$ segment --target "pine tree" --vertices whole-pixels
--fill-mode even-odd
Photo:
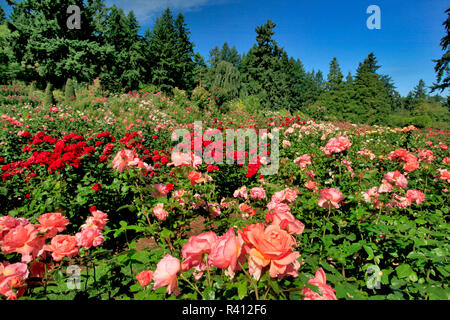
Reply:
[[[222,47],[219,53],[218,54],[218,59],[224,61],[228,62],[235,66],[237,69],[241,58],[234,44],[232,48],[229,47],[228,42],[225,42]]]
[[[152,74],[152,83],[157,86],[162,90],[167,93],[171,92],[176,85],[178,67],[177,55],[178,51],[177,42],[177,35],[172,14],[170,9],[166,9],[160,18],[157,19],[152,31],[148,47],[151,54]]]
[[[332,61],[330,63],[330,70],[328,75],[327,82],[326,86],[327,90],[333,90],[335,89],[342,83],[343,75],[340,68],[339,64],[335,56]]]
[[[426,99],[428,96],[426,86],[424,81],[422,80],[424,79],[420,79],[418,84],[413,90],[413,98],[416,99]]]
[[[50,81],[60,88],[68,77],[74,76],[81,81],[91,81],[99,72],[99,59],[102,55],[102,49],[97,40],[95,17],[102,5],[101,0],[91,0],[87,1],[79,0],[44,0],[38,1],[24,0],[19,2],[15,1],[10,1],[12,12],[7,24],[12,36],[8,39],[15,58],[18,63],[26,68],[26,72],[21,73],[19,80],[29,81],[37,80],[41,87]],[[68,17],[66,11],[72,3],[80,7],[82,29],[68,29],[66,23]]]
[[[441,58],[437,60],[433,60],[435,63],[435,71],[437,75],[437,82],[432,86],[432,91],[438,90],[443,91],[450,86],[450,68],[449,64],[450,60],[450,52],[449,48],[450,44],[450,8],[445,11],[447,14],[447,18],[444,22],[443,25],[446,31],[446,35],[442,38],[440,44],[442,48],[445,52]]]
[[[353,109],[348,110],[352,117],[352,121],[365,122],[372,124],[384,124],[386,121],[392,109],[390,103],[389,96],[384,84],[380,77],[376,72],[381,67],[377,65],[377,61],[374,54],[370,53],[363,63],[360,63],[357,72],[355,83],[355,105]]]
[[[177,33],[177,66],[175,82],[176,86],[182,89],[188,90],[192,90],[195,86],[194,77],[194,72],[195,64],[193,60],[194,57],[193,44],[190,40],[189,36],[190,32],[185,23],[184,22],[184,16],[180,13],[177,17],[174,23],[175,28]]]
[[[272,37],[273,37],[276,24],[269,19],[266,24],[259,26],[255,30],[257,34],[256,43],[242,60],[239,66],[240,71],[243,78],[243,91],[251,95],[257,95],[261,102],[261,104],[264,108],[277,110],[288,107],[286,104],[286,97],[289,96],[289,91],[287,75],[283,71],[283,51]]]

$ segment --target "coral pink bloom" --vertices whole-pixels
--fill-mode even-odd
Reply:
[[[248,195],[246,186],[242,186],[242,187],[234,191],[233,195],[235,199],[236,198],[239,197],[239,196],[245,199],[248,199]]]
[[[153,277],[153,271],[149,271],[145,270],[137,274],[136,277],[140,285],[143,287],[147,286],[151,281]]]
[[[265,188],[259,187],[255,187],[250,190],[250,195],[252,199],[257,199],[261,200],[265,198],[266,197],[266,193],[264,189]]]
[[[231,226],[227,233],[218,238],[214,245],[213,245],[210,253],[208,259],[210,266],[214,266],[218,268],[223,269],[228,268],[226,273],[232,280],[234,277],[234,270],[240,270],[239,262],[244,265],[245,261],[245,255],[241,255],[243,242],[241,238],[235,236],[235,232]]]
[[[348,149],[349,149],[352,144],[348,138],[346,137],[341,137],[343,136],[335,138],[331,138],[324,148],[323,151],[327,156],[331,156],[333,154],[342,152]]]
[[[103,244],[104,240],[103,234],[102,233],[99,229],[95,227],[91,227],[87,226],[87,227],[82,228],[81,232],[77,233],[75,237],[77,241],[77,246],[79,247],[83,247],[87,249],[91,248],[93,246],[95,247]]]
[[[399,188],[404,189],[408,186],[408,181],[405,176],[398,171],[393,171],[395,172],[390,172],[385,174],[383,181],[382,180],[383,184],[388,183],[395,187]]]
[[[377,187],[373,187],[366,192],[362,192],[363,197],[366,203],[367,202],[371,202],[373,198],[377,199],[379,197],[379,193],[377,191]]]
[[[9,299],[16,299],[24,294],[25,288],[25,280],[29,277],[29,272],[26,264],[20,263],[8,264],[8,262],[0,263],[0,294],[4,295]],[[13,288],[19,288],[17,294],[14,293]]]
[[[203,233],[196,236],[191,236],[187,243],[183,246],[182,251],[182,255],[185,260],[182,263],[182,268],[184,272],[192,268],[196,268],[195,277],[198,280],[202,275],[204,270],[206,270],[206,264],[203,258],[203,254],[209,254],[212,248],[218,239],[217,235],[213,232],[206,232],[208,233]]]
[[[38,231],[34,225],[30,224],[24,226],[20,225],[12,229],[4,236],[1,248],[3,252],[8,253],[16,252],[22,254],[22,262],[28,263],[32,258],[36,257],[42,253],[42,249],[44,241],[42,237],[38,237]]]
[[[169,213],[164,209],[164,203],[160,203],[156,205],[157,206],[153,208],[153,212],[158,219],[162,221],[166,220],[167,217]]]
[[[444,163],[446,164],[450,164],[450,157],[445,157],[443,160]]]
[[[297,197],[297,195],[299,192],[298,190],[294,190],[288,188],[281,191],[277,192],[272,196],[271,201],[272,202],[276,203],[287,202],[292,204],[293,203],[294,203]]]
[[[171,154],[171,158],[172,162],[167,164],[169,166],[174,165],[175,167],[184,166],[190,166],[192,162],[191,155],[188,153],[178,152],[174,152]]]
[[[450,183],[450,171],[449,171],[446,169],[437,169],[437,170],[439,173],[439,179],[441,180],[448,181],[446,182]]]
[[[421,204],[425,199],[425,194],[418,190],[414,189],[413,190],[409,190],[406,192],[406,196],[410,202],[416,202],[416,204]]]
[[[122,172],[130,165],[136,165],[139,163],[139,159],[135,151],[127,149],[125,149],[118,152],[113,160],[113,169],[118,170]]]
[[[290,213],[290,206],[284,203],[279,203],[272,201],[267,204],[267,207],[270,212],[271,212],[283,214],[288,213]]]
[[[57,235],[51,240],[51,244],[44,247],[46,251],[52,251],[52,257],[55,261],[59,261],[66,257],[71,258],[78,254],[77,241],[76,236],[64,235]]]
[[[0,241],[2,241],[4,235],[10,230],[14,228],[19,225],[25,226],[26,225],[30,223],[25,219],[22,219],[14,218],[8,215],[6,216],[0,217]]]
[[[305,183],[305,187],[309,189],[310,190],[315,190],[316,188],[316,184],[317,186],[316,182],[312,181],[313,180],[309,180]]]
[[[406,158],[406,161],[403,167],[404,170],[408,172],[414,171],[414,170],[418,169],[420,165],[419,164],[418,160],[414,155],[410,154],[408,154]]]
[[[408,198],[399,196],[399,195],[394,194],[395,200],[393,201],[393,205],[399,208],[406,208],[410,206],[411,205],[411,201]]]
[[[430,163],[436,158],[431,150],[423,149],[425,150],[421,150],[418,154],[418,158],[420,162]]]
[[[310,155],[306,154],[295,159],[294,162],[295,164],[299,164],[301,169],[303,169],[307,166],[312,164]]]
[[[202,173],[197,171],[191,171],[188,175],[188,179],[190,180],[192,185],[194,185],[201,182],[202,178]]]
[[[54,237],[58,233],[64,231],[69,222],[69,220],[60,213],[47,213],[40,216],[38,220],[40,224],[38,228],[40,233],[46,233],[46,238],[50,238]]]
[[[270,265],[269,273],[272,278],[277,277],[281,278],[287,275],[291,275],[295,277],[298,275],[297,271],[301,264],[297,260],[301,254],[294,252],[292,248],[296,243],[294,239],[289,233],[282,229],[277,225],[270,225],[266,229],[262,223],[247,225],[240,233],[241,237],[247,245],[250,253],[249,260],[249,271],[257,281],[259,280],[263,268]]]
[[[290,212],[276,211],[272,211],[266,214],[266,222],[272,222],[273,225],[278,225],[282,229],[286,230],[291,234],[300,234],[304,232],[305,226],[302,222],[296,219]]]
[[[87,227],[92,227],[97,228],[101,231],[103,230],[109,220],[108,218],[108,214],[96,209],[94,206],[92,209],[91,207],[91,214],[92,216],[87,218],[86,222],[82,227],[82,228]]]
[[[156,198],[166,197],[170,190],[167,189],[165,184],[154,184],[153,186],[156,190],[157,191],[151,194],[151,195]]]
[[[330,286],[326,284],[326,276],[322,268],[321,268],[316,271],[315,277],[309,280],[308,283],[309,284],[317,286],[321,290],[322,295],[316,293],[307,287],[303,287],[303,292],[304,300],[337,300],[335,294],[335,290]]]
[[[181,265],[179,260],[171,255],[167,254],[162,260],[158,262],[156,270],[153,275],[154,285],[154,290],[167,285],[167,293],[169,294],[173,293],[178,296],[179,292],[177,278],[177,274],[181,269]]]
[[[331,189],[324,189],[320,190],[320,194],[319,198],[318,205],[326,209],[330,209],[330,205],[336,208],[340,208],[339,203],[340,202],[345,199],[345,198],[339,190],[334,188],[329,188]]]

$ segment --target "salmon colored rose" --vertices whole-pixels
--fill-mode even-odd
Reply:
[[[136,277],[140,285],[143,287],[147,286],[151,281],[153,277],[153,271],[149,271],[145,270],[137,274]]]
[[[0,293],[8,298],[8,300],[15,300],[19,297],[22,296],[26,289],[25,284],[25,280],[29,277],[29,272],[26,264],[20,263],[8,264],[8,262],[0,263]],[[17,293],[14,293],[13,289],[17,289]]]
[[[178,286],[177,275],[181,270],[181,265],[179,260],[171,255],[167,254],[162,260],[158,262],[156,270],[153,275],[154,285],[154,290],[167,285],[167,293],[169,294],[173,293],[178,296],[179,290]]]
[[[45,238],[53,238],[56,234],[61,232],[65,230],[69,222],[69,220],[60,213],[47,213],[40,216],[38,220],[40,224],[38,228],[40,233],[45,233]]]
[[[273,225],[278,225],[282,229],[286,230],[290,234],[300,234],[304,232],[305,226],[302,222],[298,220],[289,212],[275,211],[271,211],[266,214],[266,222],[272,222]]]
[[[24,225],[19,225],[12,229],[5,235],[3,239],[1,248],[4,253],[10,253],[14,252],[22,254],[22,262],[27,263],[35,257],[39,256],[42,252],[44,242],[43,238],[38,236],[38,231],[35,226],[31,224]]]
[[[195,277],[197,281],[203,274],[206,269],[206,264],[204,259],[204,255],[210,253],[212,248],[218,239],[217,235],[213,232],[206,232],[208,233],[203,233],[196,236],[191,236],[186,244],[182,247],[182,255],[185,260],[182,263],[182,270],[186,271],[192,268],[195,268],[194,278]]]
[[[158,203],[154,209],[153,207],[153,212],[158,219],[162,221],[166,220],[167,217],[169,213],[164,209],[164,203]]]
[[[64,235],[57,235],[51,240],[51,244],[44,247],[46,251],[52,252],[52,257],[54,261],[61,261],[65,257],[71,258],[78,254],[77,241],[76,236]]]
[[[320,290],[322,294],[321,295],[311,290],[310,288],[306,287],[303,288],[303,292],[304,300],[337,300],[335,294],[335,290],[330,286],[326,284],[326,276],[322,268],[321,268],[316,271],[315,277],[309,280],[308,283],[309,284],[317,286]]]
[[[340,153],[348,149],[349,149],[352,144],[348,138],[346,137],[339,137],[335,138],[331,138],[324,148],[323,147],[323,151],[327,156],[331,156],[333,154]]]
[[[287,275],[298,276],[297,271],[301,264],[297,260],[301,254],[294,252],[293,248],[296,244],[295,240],[289,233],[282,229],[277,225],[270,225],[266,229],[262,223],[250,225],[241,230],[240,235],[248,247],[250,256],[248,261],[249,265],[249,271],[257,281],[261,277],[262,269],[269,265],[269,273],[272,278],[276,277],[281,278]]]
[[[319,198],[318,205],[326,209],[328,209],[332,207],[339,208],[339,204],[342,200],[346,199],[345,198],[339,190],[334,188],[329,188],[331,189],[324,189],[320,190],[320,194]]]
[[[210,266],[214,266],[221,269],[227,269],[226,273],[232,280],[234,277],[235,271],[240,270],[239,261],[241,265],[245,263],[245,255],[241,255],[243,242],[241,238],[236,236],[234,231],[231,226],[227,233],[224,234],[216,240],[215,244],[212,247],[211,252],[208,257]]]

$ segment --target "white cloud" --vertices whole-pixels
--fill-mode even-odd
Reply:
[[[109,6],[115,5],[121,8],[126,12],[133,10],[136,16],[141,23],[147,22],[153,19],[168,7],[175,10],[180,10],[184,12],[197,9],[203,6],[223,3],[228,0],[107,0],[106,3]]]

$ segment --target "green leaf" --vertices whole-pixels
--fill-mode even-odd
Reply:
[[[404,278],[410,277],[414,272],[408,264],[400,264],[396,269],[397,276],[401,279]]]
[[[242,281],[237,284],[237,286],[239,299],[243,300],[242,299],[247,295],[247,281],[245,280]]]

